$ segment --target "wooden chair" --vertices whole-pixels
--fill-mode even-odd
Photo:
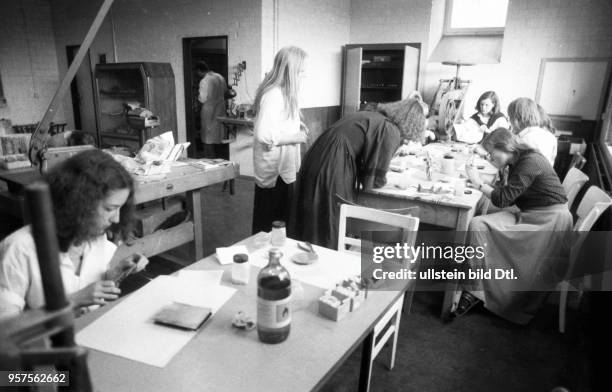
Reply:
[[[401,230],[401,240],[411,246],[415,244],[419,222],[418,218],[356,205],[342,204],[340,210],[338,246],[338,251],[346,252],[347,245],[351,246],[351,251],[361,246],[361,240],[347,236],[347,219],[355,219],[378,224],[380,228]],[[394,367],[401,314],[406,293],[402,293],[399,297],[375,325],[373,331],[364,342],[362,358],[362,363],[360,385],[360,391],[368,391],[369,389],[373,361],[387,342],[393,337],[390,359],[388,367],[390,371]]]
[[[570,162],[569,169],[570,171],[573,167],[574,168],[581,170],[585,166],[586,162],[586,158],[579,152],[575,152],[572,156],[572,160]]]
[[[597,220],[608,207],[612,205],[612,197],[596,186],[591,186],[585,194],[577,210],[578,219],[573,228],[574,232],[589,232]],[[565,280],[559,284],[560,297],[559,304],[559,331],[564,334],[565,330],[566,312],[567,299],[570,286],[569,281],[572,275],[579,254],[585,239],[585,235],[579,235],[577,241],[572,246],[570,254],[570,262],[568,268],[568,272]],[[581,294],[584,278],[579,287],[579,294]]]
[[[346,232],[357,234],[364,232],[379,230],[380,225],[374,222],[362,221],[364,220],[349,219],[346,223]],[[390,209],[377,208],[377,210],[402,215],[407,215],[415,217],[419,217],[420,209],[417,205],[412,207],[409,207]],[[337,194],[334,195],[336,203],[340,206],[343,204],[366,207],[354,202],[348,200]],[[400,239],[395,239],[392,233],[385,233],[389,235],[379,237],[380,242],[390,242],[397,241]]]
[[[580,190],[589,179],[589,177],[585,174],[578,168],[572,167],[568,172],[562,183],[568,199],[568,207],[571,209],[577,195]]]

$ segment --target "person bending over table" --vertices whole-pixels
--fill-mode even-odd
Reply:
[[[110,264],[117,246],[107,239],[107,233],[118,239],[125,239],[129,229],[132,215],[134,187],[132,179],[128,172],[108,154],[93,148],[73,156],[47,174],[44,179],[49,184],[55,219],[57,238],[60,250],[60,269],[66,293],[78,311],[86,311],[90,305],[100,305],[118,298],[120,290],[114,282],[130,272],[142,269],[148,261],[143,256],[138,255]],[[35,244],[30,224],[12,233],[0,243],[0,318],[14,315],[26,309],[40,308],[44,306],[44,296]]]
[[[567,264],[567,235],[572,231],[572,217],[567,206],[567,197],[559,179],[546,158],[522,142],[507,129],[500,128],[489,135],[483,142],[483,146],[489,153],[492,164],[500,169],[508,167],[507,181],[503,181],[494,186],[483,183],[476,168],[466,164],[466,172],[474,187],[480,189],[496,207],[504,208],[513,205],[518,207],[517,211],[505,210],[473,218],[469,227],[468,239],[471,246],[485,246],[484,258],[469,260],[470,269],[513,269],[516,279],[484,279],[472,281],[462,294],[455,314],[460,316],[482,301],[487,309],[515,323],[527,325],[547,296],[545,292],[535,292],[548,285]]]
[[[425,105],[419,95],[411,99],[378,105],[375,111],[362,111],[350,114],[335,123],[317,139],[306,154],[298,177],[289,232],[293,237],[326,247],[335,249],[337,245],[339,208],[335,195],[351,201],[355,200],[359,189],[378,188],[384,186],[390,162],[402,139],[410,141],[423,141],[425,132]]]
[[[263,231],[270,231],[272,222],[278,220],[287,222],[289,218],[290,202],[296,177],[301,161],[300,144],[306,143],[309,129],[300,121],[299,93],[305,71],[307,53],[297,47],[291,46],[280,49],[275,57],[272,70],[268,72],[257,91],[254,106],[257,113],[254,130],[253,157],[255,187],[252,230],[253,234]]]
[[[529,98],[517,98],[508,105],[508,114],[513,133],[515,133],[523,143],[540,152],[543,156],[547,158],[551,166],[554,166],[554,162],[557,154],[557,140],[554,134],[554,130],[550,129],[549,125],[550,120],[544,109],[540,107],[536,102]]]

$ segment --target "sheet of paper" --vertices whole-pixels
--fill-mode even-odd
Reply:
[[[233,255],[241,253],[249,255],[248,249],[243,245],[235,245],[237,246],[225,247],[220,247],[216,249],[216,253],[217,259],[221,265],[224,265],[233,263]]]
[[[453,124],[455,131],[457,140],[462,142],[469,143],[477,143],[481,141],[483,137],[483,131],[481,130],[476,122],[472,120],[469,120],[463,123],[457,123]]]
[[[305,283],[326,289],[334,287],[334,285],[345,278],[361,274],[361,261],[359,256],[353,254],[343,253],[332,250],[322,247],[314,246],[315,251],[319,255],[319,259],[312,264],[306,265],[297,264],[291,260],[292,256],[303,251],[297,247],[297,241],[288,238],[284,246],[279,248],[284,255],[281,259],[281,263],[289,272],[291,277]],[[272,246],[268,245],[252,253],[249,261],[254,265],[261,268],[265,266],[269,262],[268,251]]]
[[[186,280],[178,277],[160,276],[132,294],[122,302],[85,328],[76,334],[76,341],[80,345],[154,366],[163,367],[182,349],[197,332],[191,331],[185,331],[156,324],[152,320],[153,315],[163,307],[178,300],[189,298],[189,304],[211,308],[214,314],[236,291],[231,288],[219,285],[210,286],[196,289],[195,285],[189,284],[191,277]]]
[[[178,278],[185,282],[187,281],[192,282],[195,284],[207,286],[218,285],[220,284],[223,273],[223,270],[215,270],[211,271],[207,270],[202,271],[200,270],[193,270],[183,269],[178,271]]]

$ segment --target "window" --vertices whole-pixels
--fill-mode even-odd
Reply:
[[[503,34],[506,20],[508,5],[509,0],[447,0],[446,8],[445,35],[464,35],[487,34]]]

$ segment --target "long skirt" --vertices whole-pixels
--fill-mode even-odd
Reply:
[[[349,201],[354,201],[356,197],[356,189],[357,167],[355,155],[344,135],[339,132],[326,132],[319,138],[326,138],[325,143],[321,142],[315,143],[309,150],[304,159],[296,182],[295,199],[292,208],[292,224],[290,228],[290,236],[332,249],[337,248],[339,216],[339,204],[337,196]]]
[[[503,210],[499,212],[473,218],[470,224],[467,242],[473,246],[484,246],[484,257],[480,259],[472,259],[468,266],[470,271],[491,271],[492,277],[472,279],[465,289],[475,292],[482,291],[478,296],[482,298],[487,309],[508,320],[518,324],[528,324],[546,299],[548,294],[564,276],[568,264],[571,241],[572,217],[565,203],[522,211]],[[507,275],[499,271],[506,271]],[[496,271],[499,275],[495,279]]]

